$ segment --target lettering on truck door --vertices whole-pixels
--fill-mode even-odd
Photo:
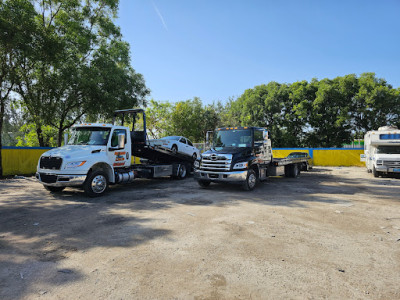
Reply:
[[[111,151],[111,160],[113,163],[113,167],[118,167],[129,166],[130,164],[130,160],[129,151],[126,150],[126,144],[127,134],[125,129],[115,129],[113,132],[111,139],[111,148],[118,148],[118,135],[123,134],[125,135],[124,148],[122,149],[118,149]]]

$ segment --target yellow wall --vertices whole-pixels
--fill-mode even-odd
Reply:
[[[364,150],[358,149],[360,150],[341,150],[313,150],[314,161],[314,165],[321,166],[365,166],[365,162],[360,162],[360,154],[364,154]]]
[[[50,149],[36,149],[22,148],[20,149],[2,149],[2,160],[3,176],[16,175],[22,175],[35,174],[39,158],[42,154]]]
[[[365,166],[365,162],[360,162],[360,154],[364,154],[362,149],[326,149],[322,150],[314,149],[309,150],[305,149],[275,149],[273,152],[273,156],[277,158],[285,157],[292,152],[305,152],[310,154],[312,153],[314,165],[319,166]],[[35,174],[38,161],[41,154],[49,150],[50,149],[39,149],[35,148],[31,149],[27,148],[21,148],[19,149],[2,149],[2,158],[3,176],[16,175],[26,175]],[[131,158],[132,163],[140,164],[140,159],[136,156]]]

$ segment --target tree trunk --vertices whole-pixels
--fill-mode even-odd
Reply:
[[[57,146],[60,147],[61,147],[62,142],[63,138],[63,131],[60,127],[58,130],[58,142]]]
[[[46,147],[43,137],[43,135],[42,130],[40,125],[39,127],[36,123],[36,129],[37,137],[39,142],[39,146],[42,147]]]

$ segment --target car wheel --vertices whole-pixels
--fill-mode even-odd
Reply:
[[[86,194],[90,197],[97,197],[102,195],[107,191],[109,182],[108,183],[108,178],[105,172],[100,170],[99,171],[95,171],[90,173],[87,177],[83,185],[84,190]]]
[[[243,184],[243,189],[247,191],[253,190],[255,187],[257,183],[257,177],[256,173],[253,169],[249,169],[247,175],[246,180]]]
[[[173,145],[171,149],[172,152],[175,156],[177,154],[178,150],[177,146],[175,145]]]
[[[193,153],[192,158],[194,161],[197,159],[197,154],[195,153]]]
[[[200,187],[204,188],[209,187],[210,183],[211,183],[210,181],[198,180],[198,183]]]
[[[46,190],[51,191],[49,192],[55,193],[63,191],[66,188],[64,187],[60,187],[48,186],[44,186]]]

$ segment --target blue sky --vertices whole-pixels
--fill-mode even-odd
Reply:
[[[364,72],[375,72],[378,77],[384,78],[396,88],[400,86],[400,0],[369,1],[365,0],[355,1],[308,1],[202,0],[120,0],[119,14],[116,22],[121,28],[124,39],[131,45],[132,65],[137,72],[143,74],[147,87],[151,89],[150,98],[161,101],[180,101],[199,97],[206,104],[219,100],[225,102],[231,97],[239,97],[246,89],[272,81],[289,83],[301,80],[332,78],[352,73],[359,75]]]

